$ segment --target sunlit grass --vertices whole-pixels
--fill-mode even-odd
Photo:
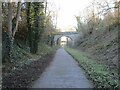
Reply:
[[[118,88],[119,83],[118,82],[118,78],[115,77],[118,77],[117,74],[118,76],[117,72],[116,72],[113,70],[109,70],[106,64],[104,63],[99,62],[101,61],[96,62],[98,61],[94,60],[88,58],[80,51],[74,49],[68,48],[70,47],[65,47],[65,50],[69,52],[78,62],[79,64],[85,71],[88,76],[89,79],[91,79],[89,80],[93,82],[94,86],[94,87],[99,88]]]

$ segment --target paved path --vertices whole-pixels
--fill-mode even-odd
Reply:
[[[32,84],[33,85],[32,88],[92,88],[92,86],[88,80],[86,78],[83,71],[81,69],[77,64],[77,63],[63,48],[59,48],[61,49],[58,49],[55,55],[54,59],[50,64],[43,74],[41,75],[39,79]]]

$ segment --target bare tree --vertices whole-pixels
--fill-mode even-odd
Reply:
[[[45,13],[46,15],[47,7],[47,0],[45,2]]]
[[[6,54],[5,52],[6,55],[5,55],[8,61],[11,62],[12,60],[12,50],[14,39],[15,34],[17,30],[18,24],[20,13],[21,8],[21,4],[19,1],[18,4],[16,16],[15,19],[16,17],[15,26],[13,29],[12,15],[13,17],[12,10],[13,4],[14,3],[10,2],[8,4],[8,28],[7,33],[8,37],[6,45],[7,43],[6,47],[7,46]]]

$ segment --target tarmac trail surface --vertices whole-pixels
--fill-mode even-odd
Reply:
[[[79,67],[77,63],[64,49],[65,48],[62,48],[58,49],[55,55],[53,60],[50,64],[42,74],[39,79],[35,81],[32,85],[32,88],[92,88],[92,86],[88,80],[87,79],[84,73],[80,67]]]

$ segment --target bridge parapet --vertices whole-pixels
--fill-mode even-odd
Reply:
[[[60,32],[56,34],[53,35],[69,35],[74,34],[78,34],[78,32]]]

